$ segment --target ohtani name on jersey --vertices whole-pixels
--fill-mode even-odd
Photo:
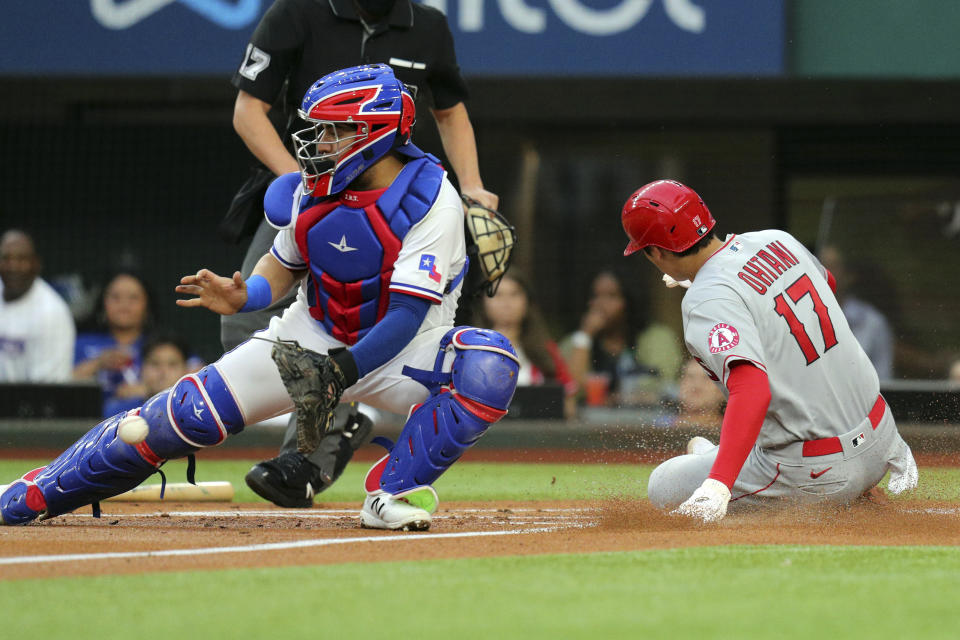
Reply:
[[[763,296],[767,291],[769,286],[784,273],[800,262],[797,258],[780,240],[768,244],[765,248],[758,251],[744,264],[738,273],[738,277],[745,282],[753,289]]]

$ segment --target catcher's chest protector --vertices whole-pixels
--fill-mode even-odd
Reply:
[[[408,162],[390,187],[373,202],[325,201],[306,208],[296,218],[295,237],[298,248],[308,266],[307,299],[312,317],[323,325],[328,333],[345,344],[354,345],[385,315],[388,306],[390,281],[403,240],[410,228],[425,217],[437,199],[445,173],[429,156]]]

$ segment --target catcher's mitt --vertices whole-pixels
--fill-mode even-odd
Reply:
[[[476,263],[482,274],[480,288],[490,297],[494,296],[501,279],[509,267],[513,249],[516,244],[516,230],[498,211],[485,207],[468,196],[461,196],[467,207],[466,216],[466,226],[472,241],[468,248],[469,259]]]
[[[345,377],[339,365],[330,357],[302,347],[294,340],[280,340],[275,342],[271,355],[278,368],[282,380],[295,406],[297,414],[297,438],[298,452],[308,455],[317,449],[321,439],[333,424],[334,411],[346,386]]]

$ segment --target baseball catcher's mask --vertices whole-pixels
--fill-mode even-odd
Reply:
[[[481,289],[490,297],[494,296],[501,280],[508,270],[513,250],[516,244],[516,229],[497,211],[483,206],[468,196],[461,196],[467,207],[466,217],[467,227],[473,243],[468,250],[471,260],[475,260],[482,274]]]
[[[314,125],[292,133],[292,138],[296,146],[296,158],[302,169],[302,174],[305,180],[314,180],[326,174],[332,175],[341,154],[346,154],[356,141],[367,139],[368,129],[365,123],[318,121]]]
[[[353,67],[328,74],[315,82],[304,95],[298,114],[309,126],[293,134],[297,160],[300,166],[305,193],[318,197],[324,197],[341,192],[360,174],[391,150],[401,151],[409,146],[416,110],[412,96],[406,86],[396,78],[389,65],[376,64]],[[338,146],[336,153],[331,153],[326,143],[333,142],[331,129],[343,129],[345,125],[353,130],[349,134],[339,130],[339,141],[349,140],[350,144]]]

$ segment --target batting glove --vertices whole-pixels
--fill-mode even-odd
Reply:
[[[698,519],[706,523],[717,522],[725,516],[731,495],[729,488],[724,483],[708,477],[702,484],[687,500],[671,513],[677,515],[682,515]]]
[[[901,443],[896,454],[892,459],[888,461],[888,466],[890,470],[890,477],[887,488],[888,492],[895,495],[914,489],[918,486],[918,469],[910,448],[905,443]]]

